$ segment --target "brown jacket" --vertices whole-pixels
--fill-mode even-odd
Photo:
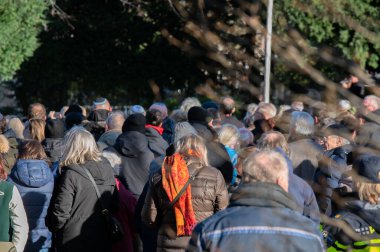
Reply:
[[[166,215],[162,217],[162,210],[166,208],[170,203],[167,195],[162,186],[162,178],[161,169],[153,174],[149,182],[150,187],[147,194],[142,212],[142,220],[148,225],[158,225],[157,251],[184,251],[191,236],[176,237],[176,226],[174,213],[173,209],[168,209]],[[217,212],[226,208],[228,204],[228,193],[225,181],[220,171],[213,167],[203,167],[198,173],[190,184],[192,195],[192,203],[197,223],[202,221]],[[189,173],[192,175],[196,168],[189,166]]]

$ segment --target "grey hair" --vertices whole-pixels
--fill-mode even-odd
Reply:
[[[314,120],[312,116],[306,112],[295,111],[291,113],[290,132],[291,130],[290,134],[294,133],[305,136],[312,135],[314,134]]]
[[[165,104],[165,103],[160,102],[156,102],[154,103],[150,106],[148,110],[152,110],[154,109],[158,110],[162,113],[162,117],[165,119],[168,115],[168,109],[166,105]]]
[[[66,134],[64,138],[64,149],[62,158],[61,163],[64,167],[72,164],[83,164],[87,161],[100,161],[101,154],[97,147],[95,140],[91,133],[84,128],[80,126],[75,126],[69,130]]]
[[[144,108],[140,105],[133,105],[125,109],[124,114],[125,112],[125,116],[127,119],[130,115],[139,113],[144,115],[145,117],[146,113],[146,112]]]
[[[121,111],[112,111],[108,116],[106,120],[106,123],[109,130],[118,129],[116,130],[121,130],[124,122],[125,120],[125,116],[123,112]]]
[[[375,95],[367,95],[369,96],[365,96],[363,100],[363,103],[369,103],[377,109],[380,108],[380,98]]]
[[[186,112],[186,115],[190,109],[191,108],[197,106],[201,107],[201,104],[199,100],[195,97],[189,97],[184,100],[183,101],[180,107],[180,109]]]
[[[244,160],[243,165],[243,183],[258,182],[256,181],[263,182],[276,183],[279,178],[285,178],[288,182],[288,169],[286,161],[284,157],[280,153],[273,151],[263,150],[265,151],[256,152],[250,155]]]

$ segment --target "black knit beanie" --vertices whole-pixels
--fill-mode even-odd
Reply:
[[[125,121],[122,127],[122,131],[123,133],[127,131],[135,131],[145,134],[145,130],[146,120],[145,115],[137,113],[139,114],[133,114],[128,117]]]
[[[45,138],[51,138],[55,139],[59,138],[63,138],[65,133],[65,126],[63,120],[59,119],[49,119],[46,121],[45,130]]]
[[[65,122],[66,130],[70,130],[73,126],[77,125],[81,125],[81,124],[84,119],[83,115],[81,113],[73,112],[68,114],[67,114],[65,118]]]
[[[71,104],[65,113],[65,117],[66,116],[71,113],[78,113],[82,114],[82,109],[79,105],[73,104],[72,106]]]
[[[189,123],[199,123],[205,125],[206,125],[210,122],[212,118],[209,114],[207,110],[203,108],[198,106],[195,106],[191,108],[190,109],[188,112],[188,119]]]

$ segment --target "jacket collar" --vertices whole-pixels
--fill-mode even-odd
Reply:
[[[288,208],[293,210],[297,209],[296,205],[288,193],[284,191],[281,187],[277,185],[272,183],[258,182],[254,182],[248,183],[241,184],[237,190],[232,194],[229,207],[240,206],[253,206],[260,207],[283,208]]]
[[[148,123],[145,127],[146,129],[151,128],[155,130],[161,135],[163,134],[164,129],[161,127],[156,126],[149,124]]]

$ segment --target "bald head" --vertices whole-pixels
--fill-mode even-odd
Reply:
[[[124,113],[121,111],[114,111],[116,112],[112,112],[108,117],[106,121],[107,129],[107,131],[112,130],[122,130],[123,122],[124,124],[125,118]]]
[[[39,119],[46,120],[46,109],[44,105],[40,103],[32,103],[34,104],[30,104],[28,108],[28,119]]]
[[[288,170],[286,161],[284,157],[280,154],[274,151],[261,151],[252,154],[247,157],[243,163],[243,183],[262,182],[273,183],[278,185],[288,192]]]
[[[235,102],[232,98],[228,97],[224,97],[221,104],[221,109],[224,114],[226,115],[230,115],[234,113],[235,111]]]

